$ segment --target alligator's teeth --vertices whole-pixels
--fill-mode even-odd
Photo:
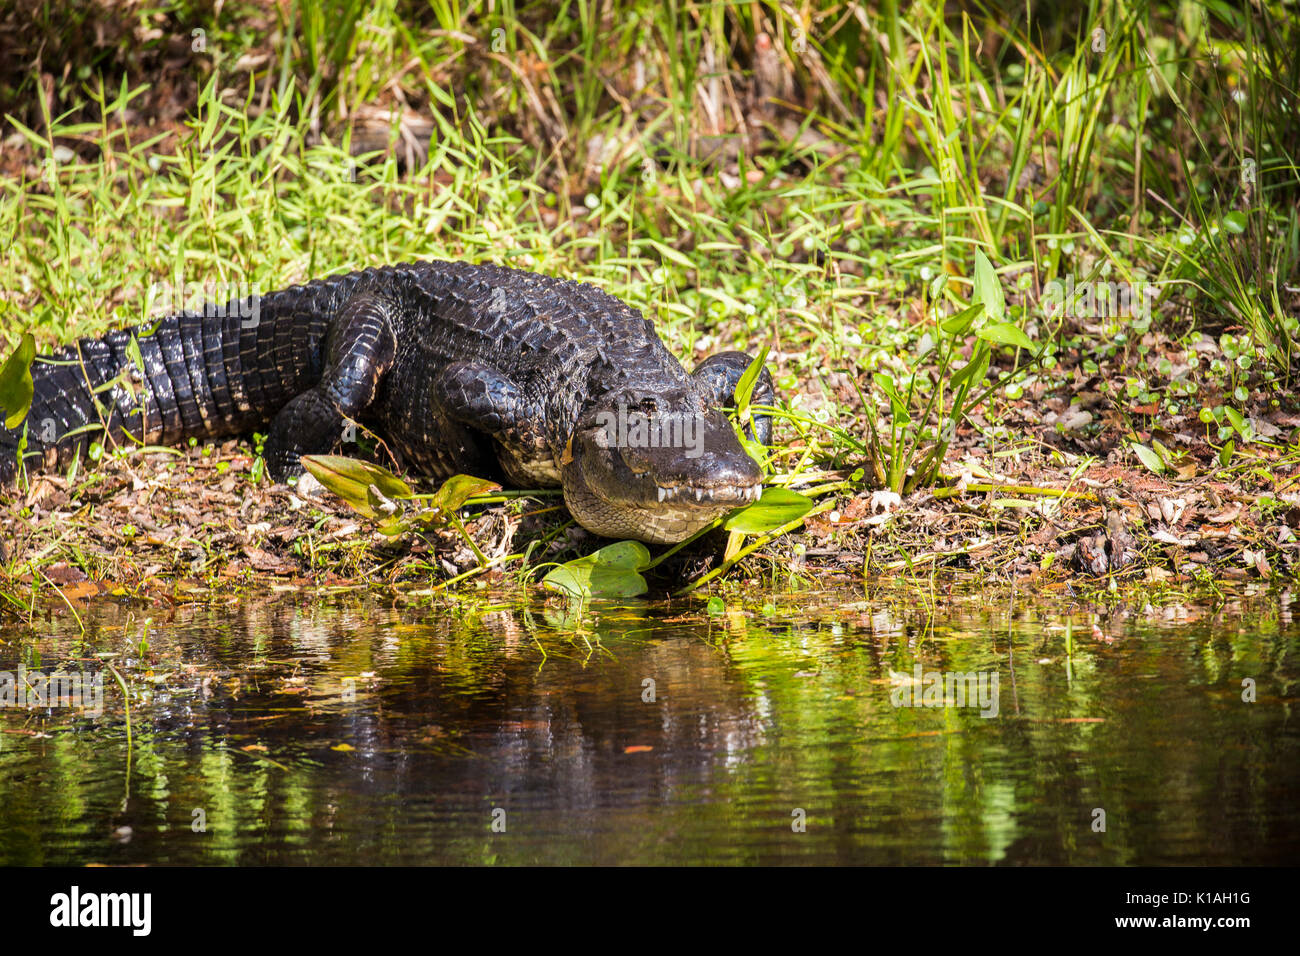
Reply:
[[[681,487],[671,486],[656,486],[657,499],[660,503],[677,500],[682,497],[689,498],[693,492],[696,501],[702,503],[706,501],[712,503],[716,502],[757,501],[761,496],[761,486],[750,486],[730,485],[725,487],[712,488],[685,486]]]

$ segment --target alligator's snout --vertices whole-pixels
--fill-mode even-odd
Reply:
[[[761,489],[761,473],[758,465],[743,449],[727,424],[726,431],[716,435],[714,444],[723,447],[705,448],[697,457],[677,459],[669,455],[662,455],[657,461],[649,460],[655,456],[638,454],[636,449],[628,449],[623,456],[624,463],[636,462],[645,466],[644,474],[654,477],[657,503],[678,503],[685,505],[738,507],[756,500]]]
[[[676,543],[727,512],[757,500],[761,491],[761,472],[757,463],[745,452],[724,414],[709,407],[690,389],[651,395],[624,394],[608,397],[584,416],[570,443],[570,458],[562,471],[566,502],[579,523],[598,534],[639,539],[654,543]]]

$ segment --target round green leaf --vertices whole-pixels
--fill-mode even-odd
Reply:
[[[543,586],[576,597],[635,597],[648,591],[648,584],[639,572],[650,563],[650,554],[643,543],[635,541],[623,541],[604,547],[589,555],[565,563],[551,570],[543,579]]]

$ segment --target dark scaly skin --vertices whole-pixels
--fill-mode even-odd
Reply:
[[[439,479],[459,472],[500,478],[521,487],[561,486],[574,517],[595,534],[665,543],[681,540],[716,517],[757,497],[761,474],[718,407],[729,403],[751,357],[737,351],[714,355],[688,375],[640,313],[590,285],[492,266],[451,262],[417,262],[350,273],[263,295],[257,303],[230,303],[220,315],[187,313],[162,319],[154,328],[119,331],[38,357],[32,368],[36,392],[28,419],[28,467],[64,465],[94,440],[156,444],[240,434],[271,422],[265,453],[269,472],[278,479],[300,472],[300,455],[330,451],[351,420],[375,429],[413,470]],[[611,415],[665,424],[674,416],[692,428],[666,444],[611,431]],[[12,481],[19,434],[0,428],[0,481]],[[775,399],[771,377],[764,369],[752,393],[757,404]],[[143,357],[143,375],[128,356],[133,336]],[[771,422],[758,417],[755,436],[766,444]]]

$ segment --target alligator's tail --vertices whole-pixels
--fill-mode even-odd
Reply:
[[[21,467],[28,473],[64,465],[96,443],[109,450],[121,442],[157,443],[162,422],[160,397],[134,357],[145,350],[139,329],[112,333],[99,340],[84,339],[75,345],[62,347],[51,354],[37,356],[31,367],[33,398],[26,418],[13,430],[0,427],[0,483],[10,484]],[[160,345],[176,336],[175,320],[163,320],[156,332]],[[149,409],[155,411],[150,422]]]
[[[0,485],[11,484],[18,471],[20,446],[23,469],[30,471],[64,466],[97,442],[106,452],[123,445],[168,445],[190,436],[213,437],[242,433],[268,420],[290,399],[311,386],[320,374],[319,351],[333,305],[342,290],[325,281],[223,306],[165,317],[150,327],[114,331],[100,339],[87,339],[36,358],[31,368],[35,394],[26,420],[13,431],[0,425]]]
[[[5,427],[0,422],[0,488],[12,484],[17,466],[18,450],[15,438],[15,433]]]

